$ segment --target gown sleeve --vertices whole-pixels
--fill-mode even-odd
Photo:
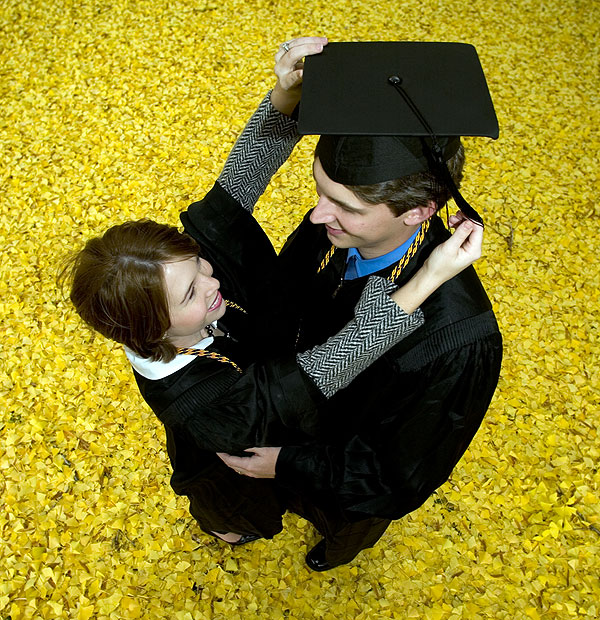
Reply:
[[[213,187],[202,200],[192,203],[180,217],[186,232],[199,243],[204,257],[211,261],[223,290],[249,313],[259,313],[271,304],[278,303],[268,283],[275,267],[276,254],[269,239],[252,215],[255,204],[266,188],[272,176],[289,156],[299,139],[296,121],[280,113],[273,107],[267,94],[240,135],[228,157],[221,173]]]
[[[372,416],[346,437],[340,420],[329,438],[316,445],[283,447],[277,463],[276,480],[310,496],[317,503],[328,505],[335,504],[359,519],[365,515],[396,519],[419,507],[439,485],[444,483],[468,446],[481,423],[495,389],[502,357],[501,338],[499,333],[458,349],[451,350],[417,371],[396,374],[395,385],[378,385],[378,394],[374,402],[387,404],[384,412],[372,411]],[[347,407],[348,417],[352,414],[350,402]]]

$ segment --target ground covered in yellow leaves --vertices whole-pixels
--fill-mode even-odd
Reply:
[[[598,77],[600,11],[597,3],[580,0],[484,0],[326,1],[220,0],[4,0],[0,7],[0,204],[2,345],[0,469],[1,473],[0,620],[28,618],[273,619],[482,618],[596,618],[600,614],[599,385],[598,155],[600,151]],[[494,303],[505,338],[506,355],[499,389],[482,429],[452,477],[420,510],[393,524],[378,545],[348,565],[320,575],[307,571],[303,555],[318,538],[309,523],[287,514],[285,531],[274,539],[235,550],[203,536],[168,485],[169,468],[160,424],[140,399],[121,349],[84,330],[56,288],[55,276],[63,254],[115,223],[144,216],[176,224],[179,212],[211,186],[238,131],[272,83],[272,57],[278,43],[297,34],[327,34],[331,40],[451,40],[475,43],[488,76],[502,131],[499,141],[470,140],[465,193],[487,220],[486,256],[477,267]],[[313,139],[306,139],[261,200],[258,214],[277,246],[315,200],[309,171]]]

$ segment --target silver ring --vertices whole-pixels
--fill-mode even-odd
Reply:
[[[282,42],[282,46],[286,53],[290,51],[289,43],[288,42],[284,42],[283,44]]]

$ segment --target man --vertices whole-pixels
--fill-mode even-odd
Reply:
[[[319,202],[288,240],[279,257],[287,302],[282,321],[296,335],[299,352],[325,340],[346,323],[370,275],[377,274],[400,286],[421,266],[433,249],[450,235],[436,214],[452,194],[465,215],[477,222],[480,218],[458,193],[465,156],[458,135],[497,135],[497,123],[474,48],[457,44],[388,43],[384,44],[329,44],[316,59],[314,74],[306,64],[299,125],[305,133],[324,133],[317,146],[313,170]],[[323,406],[328,424],[320,444],[257,449],[251,458],[221,457],[239,472],[255,477],[272,477],[293,491],[290,506],[314,522],[325,538],[306,555],[309,567],[323,571],[351,560],[360,550],[375,543],[391,521],[419,507],[448,477],[478,429],[497,385],[502,357],[501,337],[490,303],[472,267],[444,285],[422,305],[426,323],[380,359]],[[405,76],[388,79],[398,67],[405,69]]]

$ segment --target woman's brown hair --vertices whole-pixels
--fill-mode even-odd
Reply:
[[[168,362],[176,356],[176,348],[164,337],[170,326],[168,302],[165,289],[163,263],[184,260],[198,255],[200,248],[192,238],[180,232],[176,228],[145,219],[126,223],[109,228],[101,237],[90,239],[82,250],[71,259],[63,271],[62,279],[68,279],[70,286],[70,298],[79,316],[90,326],[106,337],[123,344],[141,357]]]

